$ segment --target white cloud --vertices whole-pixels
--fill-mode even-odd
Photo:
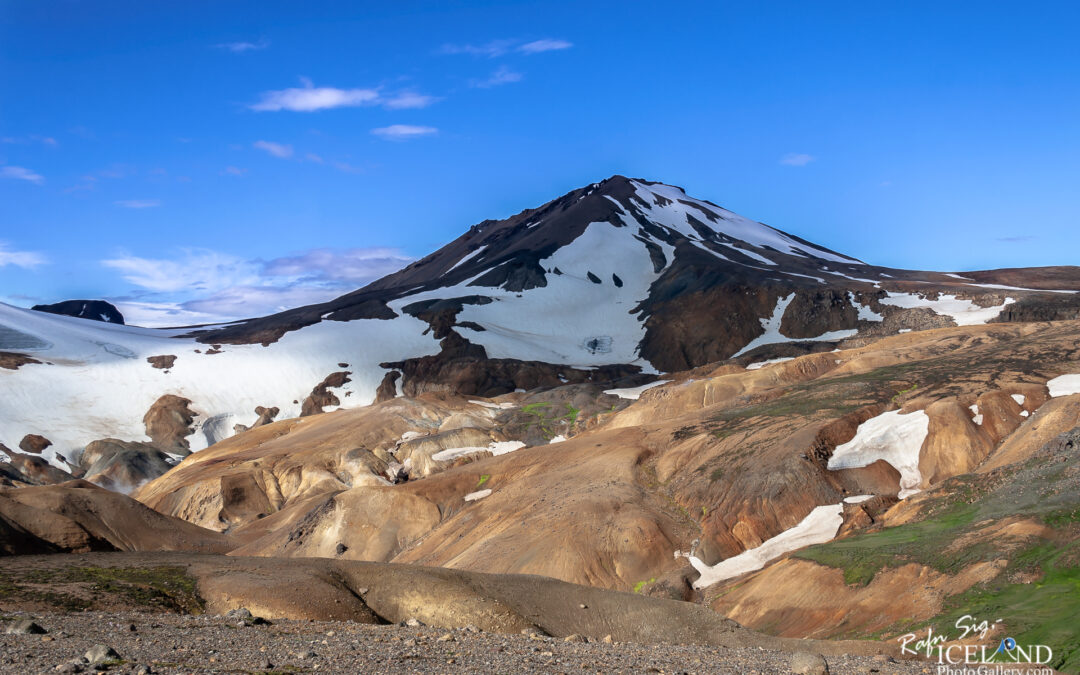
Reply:
[[[387,99],[383,103],[384,107],[392,110],[401,109],[413,109],[424,108],[439,100],[437,97],[413,92],[401,92]]]
[[[519,73],[514,71],[503,65],[495,71],[490,77],[484,80],[471,82],[472,86],[482,88],[488,88],[516,82],[520,81],[524,77]]]
[[[9,144],[17,144],[40,143],[47,146],[54,147],[58,146],[58,142],[55,138],[36,135],[30,135],[23,137],[4,137],[0,138],[0,143]]]
[[[342,107],[380,106],[392,110],[425,108],[441,99],[437,97],[408,90],[389,95],[385,95],[377,89],[365,88],[342,89],[331,87],[315,87],[309,78],[301,78],[303,87],[263,92],[260,101],[250,106],[250,109],[258,111],[277,111],[286,110],[298,112],[309,112]]]
[[[0,242],[0,267],[4,267],[8,265],[29,269],[45,264],[47,261],[43,255],[35,252],[10,250],[9,245],[4,242]]]
[[[293,153],[293,149],[291,145],[281,144],[269,141],[260,140],[253,143],[253,147],[266,152],[273,156],[280,158],[287,158],[291,157]]]
[[[0,167],[0,177],[18,180],[22,180],[41,185],[45,180],[43,176],[29,169],[18,166],[9,165]]]
[[[380,101],[380,95],[377,90],[357,88],[351,89],[342,89],[330,87],[315,87],[311,81],[305,78],[302,87],[264,92],[260,101],[249,108],[256,111],[277,111],[286,110],[300,112],[312,112],[325,109],[374,105]]]
[[[444,44],[440,50],[442,54],[457,55],[461,54],[493,58],[505,55],[512,51],[527,54],[534,54],[550,51],[567,49],[573,46],[571,42],[559,39],[541,39],[522,44],[519,40],[501,39],[478,45],[468,44]]]
[[[125,280],[143,289],[160,292],[188,291],[193,292],[213,292],[234,285],[249,283],[258,278],[258,265],[237,257],[203,249],[186,249],[181,259],[155,259],[123,254],[100,262],[104,266],[121,272]]]
[[[266,261],[246,259],[206,249],[188,249],[175,259],[146,258],[125,254],[101,262],[104,266],[120,271],[138,290],[125,297],[111,298],[132,324],[150,326],[171,326],[221,322],[264,315],[295,307],[322,302],[338,297],[403,267],[412,260],[395,248],[358,248],[345,250],[317,249]]]
[[[360,248],[341,250],[322,248],[308,251],[297,255],[278,258],[267,262],[262,269],[262,273],[268,276],[327,281],[342,281],[354,283],[368,282],[402,268],[412,259],[403,255],[400,250],[391,248]]]
[[[362,169],[354,166],[346,162],[340,161],[332,161],[330,165],[338,170],[347,173],[362,173]]]
[[[816,157],[803,153],[790,153],[783,156],[778,162],[783,165],[802,167],[816,160]]]
[[[248,173],[248,169],[234,166],[227,166],[223,171],[224,175],[225,174],[236,176],[243,176]]]
[[[135,209],[155,208],[161,206],[161,200],[151,199],[147,200],[120,200],[113,203],[124,208]]]
[[[515,41],[511,40],[494,40],[482,45],[477,45],[465,44],[461,45],[451,44],[446,44],[440,49],[441,53],[453,55],[464,54],[476,56],[496,57],[506,54],[512,47]]]
[[[325,160],[320,156],[314,153],[306,153],[305,157],[308,161],[319,164],[324,164]]]
[[[261,39],[257,42],[238,41],[236,42],[223,43],[216,45],[217,48],[226,50],[235,53],[241,53],[260,50],[267,48],[270,44],[268,40]]]
[[[403,140],[437,133],[437,128],[428,126],[422,126],[399,124],[395,124],[385,127],[372,129],[371,133],[381,138],[389,140]]]
[[[573,46],[571,42],[565,40],[553,39],[542,39],[524,44],[517,48],[517,51],[528,54],[533,54],[551,51],[568,49]]]

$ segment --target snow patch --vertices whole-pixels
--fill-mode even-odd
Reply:
[[[510,402],[495,403],[477,400],[470,400],[467,402],[490,409],[500,410],[511,409],[516,407],[514,403]]]
[[[884,317],[880,314],[876,312],[868,305],[859,304],[856,300],[853,293],[849,291],[847,294],[849,301],[857,310],[858,314],[857,318],[860,320],[865,320],[877,322],[883,321]]]
[[[484,451],[489,451],[495,456],[506,454],[522,448],[526,447],[525,443],[518,441],[505,441],[501,442],[493,442],[485,447],[466,447],[446,449],[433,454],[432,459],[438,461],[444,461],[471,454]]]
[[[476,257],[485,251],[488,245],[483,245],[471,252],[470,252],[464,256],[456,263],[452,267],[447,270],[447,274],[470,260]]]
[[[973,414],[973,422],[977,425],[982,425],[984,420],[983,415],[979,412],[979,408],[977,404],[972,404],[969,408]]]
[[[781,357],[768,360],[752,363],[746,366],[746,370],[755,370],[763,368],[767,365],[789,361],[794,360],[795,357]]]
[[[836,447],[827,465],[830,470],[865,467],[879,460],[884,460],[895,468],[900,474],[900,484],[899,499],[904,498],[919,491],[918,487],[922,481],[919,465],[920,450],[928,434],[929,418],[924,411],[917,411],[904,415],[898,410],[883,413],[860,424],[853,439]]]
[[[759,248],[774,250],[796,256],[807,257],[807,249],[815,257],[834,262],[849,264],[863,264],[858,260],[847,258],[795,240],[771,227],[748,219],[725,209],[691,197],[677,187],[660,184],[647,185],[636,181],[631,181],[637,196],[643,203],[634,203],[650,221],[675,231],[693,241],[701,238],[689,223],[688,214],[715,231]],[[670,201],[662,207],[657,204],[656,195]],[[713,215],[720,217],[718,222],[713,219]]]
[[[834,537],[843,523],[843,504],[817,506],[797,525],[771,538],[759,546],[722,561],[710,567],[694,555],[686,555],[691,565],[702,575],[693,584],[694,588],[701,589],[731,578],[762,568],[770,561],[786,553],[809,545],[827,542]]]
[[[602,393],[617,396],[624,399],[638,400],[641,394],[645,391],[664,384],[670,382],[670,380],[659,380],[641,386],[629,388],[621,388],[606,390]]]
[[[1011,397],[1017,404],[1021,406],[1025,405],[1026,397],[1022,394],[1012,394]]]
[[[848,504],[856,504],[864,502],[874,498],[876,495],[868,494],[863,495],[851,496],[845,498],[843,501]]]
[[[464,501],[468,502],[475,501],[482,499],[492,494],[492,489],[484,489],[478,491],[467,494],[464,498]]]
[[[928,307],[938,314],[949,316],[960,326],[982,325],[997,317],[1006,306],[1015,302],[1014,298],[1005,298],[1002,305],[987,307],[980,307],[970,300],[957,298],[955,295],[941,294],[937,300],[931,300],[912,293],[905,293],[887,292],[888,297],[881,299],[880,303],[906,308]]]
[[[1067,374],[1052,379],[1047,382],[1047,386],[1051,397],[1055,397],[1066,396],[1080,393],[1080,374]]]
[[[827,341],[843,339],[855,335],[858,331],[854,329],[847,330],[831,331],[815,337],[798,339],[785,336],[780,333],[780,328],[783,316],[789,306],[796,296],[794,292],[787,296],[779,298],[771,317],[759,319],[765,333],[755,338],[732,356],[734,358],[763,345],[787,342],[820,341]]]

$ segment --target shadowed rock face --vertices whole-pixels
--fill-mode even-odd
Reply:
[[[155,447],[146,443],[122,441],[115,439],[105,439],[89,443],[80,459],[84,479],[106,488],[125,493],[167,472],[172,466],[167,455]]]
[[[41,304],[33,306],[33,310],[117,324],[124,325],[124,318],[117,308],[110,303],[100,300],[68,300],[53,304]]]

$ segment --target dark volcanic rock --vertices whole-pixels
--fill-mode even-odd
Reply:
[[[40,454],[43,450],[52,445],[50,440],[42,436],[34,434],[28,434],[20,441],[19,446],[24,452],[35,454]]]
[[[186,455],[190,454],[189,443],[185,438],[193,433],[192,423],[196,414],[189,408],[191,400],[171,394],[167,394],[160,397],[146,413],[143,420],[147,435],[151,438],[152,444],[160,450],[174,454]]]
[[[813,290],[798,291],[783,315],[780,330],[783,335],[793,338],[811,338],[832,331],[857,328],[858,312],[848,299],[848,291],[832,289],[817,289]]]
[[[258,417],[256,421],[250,426],[239,424],[234,425],[234,431],[238,433],[269,424],[273,421],[280,412],[279,407],[272,407],[268,408],[263,406],[257,406],[254,411]]]
[[[302,404],[301,417],[322,413],[325,406],[340,405],[340,400],[329,388],[338,388],[351,381],[348,376],[352,373],[346,370],[329,374],[321,383],[316,386]]]
[[[778,294],[771,289],[761,288],[726,286],[677,296],[667,302],[645,305],[649,315],[646,321],[647,333],[641,344],[641,354],[662,371],[672,372],[726,359],[763,332],[760,317],[770,315],[777,302]],[[710,308],[707,312],[700,311],[702,307]]]
[[[1070,320],[1080,318],[1080,295],[1048,294],[1024,298],[1006,306],[1001,313],[993,322],[1018,322]]]
[[[16,370],[23,365],[32,364],[41,364],[41,362],[33,358],[23,354],[0,351],[0,368],[11,370]]]
[[[159,355],[147,357],[146,361],[151,364],[154,368],[167,370],[173,367],[177,357],[174,355]]]
[[[393,399],[397,396],[397,382],[401,376],[401,372],[395,370],[391,370],[385,375],[376,392],[375,403],[379,403],[385,401]]]
[[[53,304],[41,304],[33,306],[32,309],[38,311],[124,325],[124,318],[117,308],[110,303],[100,300],[68,300]]]

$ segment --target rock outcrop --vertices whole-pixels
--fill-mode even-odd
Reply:
[[[42,304],[34,305],[31,309],[38,311],[122,325],[125,323],[123,316],[116,307],[107,301],[99,300],[68,300],[52,304]]]

